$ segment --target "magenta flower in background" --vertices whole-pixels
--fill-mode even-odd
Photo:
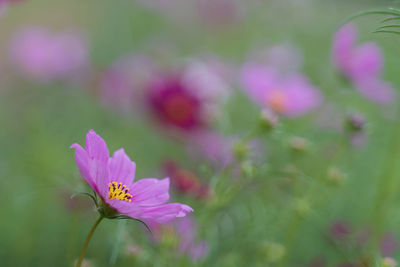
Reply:
[[[181,77],[172,75],[152,81],[151,88],[149,92],[148,99],[152,112],[158,120],[161,123],[168,126],[172,126],[185,131],[190,131],[205,127],[206,123],[206,118],[203,117],[202,108],[202,100],[189,90],[183,82]]]
[[[181,168],[178,164],[171,160],[168,160],[164,165],[164,170],[168,177],[170,177],[172,185],[176,191],[182,194],[189,195],[193,196],[200,199],[206,199],[211,195],[210,189],[207,185],[202,182],[196,174],[188,170]]]
[[[286,75],[282,75],[272,66],[250,62],[243,67],[241,77],[242,83],[245,91],[253,101],[263,107],[269,108],[280,115],[291,117],[296,117],[304,114],[318,107],[322,101],[322,96],[318,89],[312,85],[304,75],[299,73],[291,73]]]
[[[24,28],[16,34],[11,44],[10,59],[16,69],[29,79],[42,82],[46,82],[56,80],[81,78],[82,72],[87,71],[88,63],[88,49],[86,44],[81,36],[73,32],[69,32],[54,34],[43,28],[39,27]]]
[[[159,122],[163,125],[187,134],[209,127],[211,121],[218,116],[220,107],[226,99],[229,93],[229,87],[217,71],[211,66],[199,61],[193,61],[186,65],[182,71],[170,73],[165,73],[161,75],[155,75],[148,86],[147,103],[151,112]]]
[[[395,92],[390,83],[381,80],[381,75],[383,67],[383,59],[381,51],[378,45],[373,42],[368,42],[357,46],[358,31],[354,24],[347,24],[336,32],[333,40],[332,55],[332,59],[333,63],[339,72],[352,82],[357,90],[365,97],[379,104],[387,104],[391,102],[395,99]]]
[[[75,143],[70,147],[75,149],[75,159],[81,174],[86,181],[101,198],[102,202],[103,208],[113,215],[119,213],[137,219],[142,219],[146,221],[153,221],[157,223],[166,223],[178,217],[184,217],[188,213],[194,211],[191,207],[178,203],[173,203],[165,204],[169,199],[169,177],[162,180],[150,178],[140,180],[134,183],[136,165],[125,153],[123,149],[116,150],[111,158],[106,144],[104,140],[91,129],[86,136],[85,148]]]

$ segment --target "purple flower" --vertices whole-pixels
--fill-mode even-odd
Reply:
[[[393,233],[387,233],[386,234],[385,233],[381,239],[380,248],[380,249],[382,256],[387,257],[394,256],[395,253],[399,245],[399,243]]]
[[[87,46],[80,36],[74,33],[65,33],[53,34],[44,28],[36,27],[26,28],[18,32],[14,38],[11,47],[11,61],[20,72],[28,78],[37,81],[44,82],[61,79],[74,78],[82,74],[82,71],[86,70],[88,62],[88,55]]]
[[[299,73],[291,73],[284,76],[279,74],[276,69],[270,66],[251,62],[244,66],[242,73],[242,83],[245,90],[252,100],[262,107],[266,107],[283,116],[294,117],[302,115],[319,106],[322,101],[322,97],[320,93],[309,81],[305,76]]]
[[[116,150],[111,158],[106,144],[104,140],[91,129],[86,136],[85,148],[75,143],[70,147],[75,149],[75,159],[81,174],[86,181],[101,198],[103,206],[124,215],[137,219],[142,219],[146,221],[153,221],[159,223],[165,223],[170,221],[177,217],[184,217],[188,213],[194,211],[191,207],[178,203],[163,204],[169,200],[169,177],[161,180],[150,178],[140,180],[134,183],[136,165],[125,153],[123,149]]]
[[[180,238],[179,250],[181,253],[185,253],[194,261],[200,260],[205,257],[208,253],[209,248],[207,242],[203,240],[198,241],[197,236],[196,225],[192,217],[187,217],[176,221],[176,226],[177,232]]]
[[[383,62],[381,50],[377,44],[373,42],[368,42],[357,46],[358,33],[357,28],[352,24],[346,24],[334,36],[332,51],[332,61],[339,72],[352,82],[357,90],[365,97],[379,104],[387,104],[393,101],[395,97],[395,92],[392,87],[391,84],[381,80],[381,75],[383,67]]]

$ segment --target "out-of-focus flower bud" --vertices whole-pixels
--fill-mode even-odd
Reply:
[[[255,172],[255,167],[253,163],[251,161],[247,160],[242,162],[240,167],[242,172],[245,177],[253,177]]]
[[[361,131],[365,128],[366,122],[365,118],[360,114],[352,114],[348,116],[346,120],[346,129],[351,132],[360,131]]]
[[[84,258],[81,264],[81,267],[95,267],[94,263],[92,261],[85,259]],[[76,266],[76,260],[74,264],[73,266]]]
[[[336,240],[343,241],[347,239],[351,234],[352,232],[349,223],[341,220],[342,221],[336,221],[331,224],[330,229],[330,234],[332,238]]]
[[[250,151],[250,147],[249,146],[246,142],[242,141],[239,141],[234,144],[234,153],[237,159],[241,160],[246,159]]]
[[[345,175],[342,171],[335,167],[330,167],[327,172],[327,181],[335,185],[339,186],[343,185],[346,179],[346,173]]]
[[[388,257],[384,257],[386,258],[383,258],[379,266],[384,267],[394,267],[398,266],[397,261],[395,259]]]
[[[308,140],[305,139],[300,137],[294,137],[290,139],[289,144],[291,149],[297,152],[303,152],[307,151],[310,145],[308,141]]]
[[[311,213],[311,208],[309,202],[305,199],[299,199],[295,202],[294,206],[295,210],[298,214],[299,216],[304,217]]]
[[[275,263],[280,261],[284,256],[286,251],[285,247],[281,244],[273,242],[266,242],[261,245],[261,250],[267,261],[271,263]]]
[[[279,117],[269,109],[264,109],[261,111],[260,118],[260,127],[263,132],[267,132],[277,127],[277,126],[279,122]]]

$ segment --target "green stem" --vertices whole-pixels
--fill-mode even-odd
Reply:
[[[380,236],[382,232],[383,224],[385,223],[386,215],[389,206],[387,202],[390,198],[392,194],[393,184],[396,177],[397,163],[400,156],[400,122],[397,122],[396,128],[394,130],[393,138],[389,148],[385,162],[384,170],[379,178],[379,185],[375,205],[372,216],[374,228],[375,228],[375,235],[372,241],[374,242],[373,247],[378,245]]]
[[[86,250],[90,240],[93,234],[97,227],[104,217],[102,216],[100,216],[96,221],[92,227],[87,237],[86,238],[85,242],[81,251],[81,253],[76,265],[76,267],[80,267],[84,257],[85,253]]]

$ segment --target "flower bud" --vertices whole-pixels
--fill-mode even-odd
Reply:
[[[267,132],[277,127],[277,126],[279,122],[279,117],[269,109],[264,109],[261,111],[260,118],[260,127],[262,130],[263,131]]]
[[[245,142],[241,141],[239,141],[234,144],[234,152],[237,159],[241,160],[247,158],[248,155],[250,151],[249,145]]]
[[[297,152],[302,152],[307,151],[310,145],[308,141],[308,140],[305,139],[300,137],[292,137],[289,142],[290,148],[293,150]]]
[[[295,202],[295,206],[294,207],[296,212],[297,212],[299,216],[304,217],[311,213],[311,208],[309,202],[305,199],[299,199]]]
[[[346,176],[342,171],[335,167],[330,167],[327,172],[327,180],[334,185],[340,186],[344,184],[346,177]]]
[[[388,257],[386,257],[382,259],[380,266],[383,267],[396,267],[397,265],[397,261],[395,259]]]
[[[242,162],[240,167],[242,172],[245,177],[250,177],[254,176],[255,170],[254,164],[250,161],[248,160],[246,160]]]
[[[358,114],[350,114],[346,119],[346,129],[351,132],[361,131],[365,128],[366,122],[365,118],[362,115]]]
[[[264,256],[268,262],[272,263],[276,263],[278,262],[284,257],[286,250],[284,246],[278,243],[270,242],[266,242],[261,245],[261,250]]]

